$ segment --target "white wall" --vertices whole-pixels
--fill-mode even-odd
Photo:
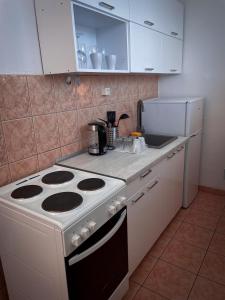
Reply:
[[[0,74],[43,74],[42,68],[36,23],[34,4],[34,0],[0,0]]]
[[[185,29],[184,58],[183,71],[182,75],[170,76],[162,76],[159,83],[159,92],[160,96],[178,96],[191,95],[189,96],[202,95],[205,97],[205,109],[204,126],[202,158],[200,184],[206,186],[225,190],[224,172],[225,164],[225,0],[185,0]]]

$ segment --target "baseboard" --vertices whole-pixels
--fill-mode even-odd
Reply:
[[[199,185],[199,191],[201,191],[209,193],[216,195],[225,196],[225,190],[216,189],[209,187]]]

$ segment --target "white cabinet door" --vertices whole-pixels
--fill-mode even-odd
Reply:
[[[162,73],[181,73],[182,69],[182,60],[183,44],[182,40],[181,40],[164,35],[163,37],[162,56]]]
[[[163,12],[164,15],[160,22],[162,31],[163,32],[171,36],[181,39],[183,39],[183,24],[184,8],[183,4],[176,0],[166,0],[168,1],[162,0],[158,1],[163,2],[161,7],[163,8],[164,14]]]
[[[161,62],[162,40],[162,34],[159,33],[134,23],[130,23],[130,58],[131,72],[152,73],[160,73],[161,69]]]
[[[156,30],[171,36],[174,36],[180,39],[183,39],[183,4],[175,0],[138,0],[140,1],[134,0],[130,0],[130,20],[139,24],[149,27],[152,29]]]
[[[88,0],[83,0],[81,1],[76,1],[78,2],[86,4],[99,9],[101,10],[109,13],[123,18],[128,20],[129,18],[129,0],[122,0],[124,1],[118,0],[108,0],[104,1]]]
[[[182,206],[183,192],[184,165],[184,147],[179,147],[178,149],[168,155],[168,157],[161,163],[161,167],[160,171],[161,175],[161,181],[163,198],[164,198],[165,219],[167,219],[168,224]]]
[[[2,0],[0,3],[0,35],[1,39],[0,54],[0,74],[35,74],[33,75],[43,74],[42,66],[36,22],[35,10],[33,1],[28,0],[12,1]]]
[[[130,0],[130,20],[137,23],[151,28],[160,31],[162,30],[161,25],[161,20],[160,22],[161,17],[161,13],[162,5],[159,0],[139,0],[141,1],[134,0]]]
[[[160,178],[156,178],[149,182],[145,189],[141,190],[133,196],[130,200],[128,204],[128,241],[129,263],[129,269],[130,275],[134,271],[154,243],[157,239],[165,227],[164,220],[162,213],[163,204],[162,202],[163,198],[160,197],[161,187]]]

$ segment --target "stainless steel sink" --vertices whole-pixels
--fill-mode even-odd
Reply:
[[[159,149],[167,145],[177,139],[177,137],[175,136],[156,135],[150,134],[144,134],[145,141],[148,147],[151,148],[155,148]]]

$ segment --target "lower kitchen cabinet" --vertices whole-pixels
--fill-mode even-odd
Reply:
[[[184,159],[184,147],[180,146],[170,154],[154,168],[154,177],[149,180],[149,182],[139,189],[137,193],[131,197],[128,202],[128,240],[129,262],[129,272],[131,275],[141,261],[156,241],[160,235],[176,214],[182,205],[183,189]]]
[[[148,251],[153,243],[157,240],[159,234],[164,229],[165,223],[164,217],[161,215],[163,206],[163,199],[160,195],[162,189],[161,182],[160,178],[157,177],[152,180],[141,190],[132,197],[129,202],[128,207],[128,238],[129,260],[129,270],[130,274],[134,271]]]

